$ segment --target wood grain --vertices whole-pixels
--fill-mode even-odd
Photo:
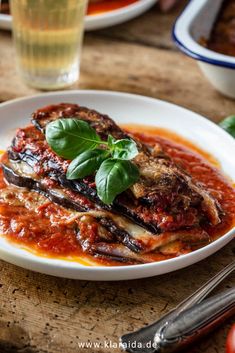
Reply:
[[[123,333],[134,330],[155,320],[172,308],[224,266],[234,259],[235,249],[234,243],[230,243],[225,248],[209,258],[197,264],[171,274],[142,280],[108,283],[67,280],[31,272],[1,261],[0,266],[0,353],[65,353],[83,352],[94,353],[117,352],[121,350],[103,347],[104,340],[111,341],[115,344]],[[180,53],[171,40],[171,27],[177,15],[184,5],[184,0],[173,13],[161,15],[156,6],[144,15],[132,21],[109,29],[87,34],[85,37],[80,82],[72,88],[117,90],[141,94],[166,100],[186,107],[204,115],[215,121],[235,112],[235,105],[234,101],[222,96],[213,89],[200,72],[196,62]],[[10,34],[2,31],[0,35],[1,56],[0,61],[0,102],[14,98],[38,93],[39,92],[24,85],[17,74],[14,62],[14,51]],[[202,353],[224,353],[225,338],[231,321],[212,334],[188,352]],[[81,342],[93,342],[101,343],[100,348],[78,348]],[[234,286],[234,276],[230,276],[220,289]]]
[[[1,298],[0,321],[0,353],[11,352],[40,352],[55,353],[64,352],[68,353],[77,352],[79,342],[98,342],[102,344],[104,340],[118,343],[118,339],[122,333],[134,330],[155,320],[172,308],[201,285],[214,274],[234,258],[234,246],[230,244],[218,253],[197,264],[174,273],[148,279],[120,282],[91,282],[62,279],[35,273],[1,262],[1,271],[0,292]],[[224,326],[202,341],[194,351],[196,353],[202,352],[211,353],[224,351],[224,343],[228,325]],[[234,286],[234,277],[231,276],[220,289]],[[106,348],[99,348],[97,352],[108,352]],[[93,349],[88,349],[87,352],[93,352]]]

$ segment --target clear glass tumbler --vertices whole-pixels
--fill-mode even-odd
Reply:
[[[59,89],[70,85],[79,79],[80,57],[81,47],[83,36],[84,19],[87,7],[87,0],[11,0],[10,4],[13,17],[13,25],[14,39],[17,57],[17,64],[20,73],[24,80],[31,86],[42,89]]]

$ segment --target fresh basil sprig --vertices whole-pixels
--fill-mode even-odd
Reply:
[[[94,150],[89,150],[77,156],[70,164],[67,171],[67,178],[70,180],[83,178],[89,175],[91,175],[97,171],[102,163],[107,157],[107,150],[96,149]]]
[[[64,158],[72,160],[80,154],[88,150],[94,149],[101,143],[101,139],[96,133],[96,132],[87,122],[73,118],[69,119],[59,119],[50,123],[46,127],[46,139],[51,148],[60,156]]]
[[[109,158],[102,163],[97,173],[95,178],[97,193],[100,199],[106,204],[111,204],[115,197],[119,194],[127,189],[136,182],[139,176],[139,172],[137,166],[131,162],[127,160],[117,159],[113,159]]]
[[[73,118],[55,120],[46,126],[46,139],[52,150],[60,156],[67,159],[72,160],[67,170],[66,178],[70,180],[80,179],[93,174],[97,171],[95,179],[98,197],[106,204],[112,203],[116,196],[126,190],[138,180],[139,176],[139,169],[130,160],[134,158],[138,153],[138,149],[136,143],[131,139],[126,139],[116,140],[113,136],[109,135],[107,141],[102,141],[96,132],[87,122]]]
[[[235,138],[235,115],[231,115],[233,116],[230,116],[226,118],[219,123],[220,126]]]
[[[109,135],[108,138],[108,147],[109,147],[113,158],[116,158],[125,160],[129,160],[134,158],[138,153],[138,151],[136,143],[132,140],[128,139],[124,139],[118,140],[114,139],[112,135]]]

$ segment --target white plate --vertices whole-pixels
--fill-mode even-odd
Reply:
[[[235,140],[215,124],[195,113],[175,105],[162,101],[142,96],[116,92],[96,91],[65,91],[44,94],[12,101],[0,105],[1,130],[0,135],[0,148],[5,149],[9,144],[15,128],[24,126],[29,123],[30,114],[36,109],[45,105],[62,102],[77,103],[108,114],[118,123],[137,123],[168,128],[180,134],[215,156],[219,161],[225,173],[235,181]],[[4,239],[0,237],[0,258],[9,262],[25,268],[44,273],[68,278],[92,280],[119,280],[141,278],[167,273],[187,266],[204,259],[218,250],[232,240],[235,232],[235,228],[214,242],[191,253],[172,259],[149,264],[127,266],[107,267],[101,266],[87,267],[75,262],[44,258],[37,256],[10,244]]]
[[[119,24],[134,18],[141,14],[145,12],[159,0],[140,0],[135,3],[112,11],[100,13],[101,14],[90,15],[85,17],[85,30],[95,30],[108,27]],[[0,29],[10,30],[12,27],[12,20],[11,15],[0,14]]]

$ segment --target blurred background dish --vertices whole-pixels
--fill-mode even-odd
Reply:
[[[129,20],[138,16],[146,11],[159,0],[90,0],[88,8],[87,16],[85,18],[85,30],[94,30],[104,28],[118,24]],[[2,0],[2,3],[0,13],[0,29],[10,30],[12,27],[12,18],[9,13],[9,9],[8,0]]]
[[[235,4],[234,0],[223,2],[223,0],[192,0],[178,18],[173,29],[173,38],[176,44],[184,53],[197,60],[202,71],[211,84],[221,93],[235,99],[235,56],[231,55],[232,49],[228,50],[228,46],[232,47],[230,42],[235,40],[232,34],[234,26],[235,17],[233,8]],[[215,43],[215,34],[217,38]],[[234,41],[232,44],[234,49]],[[228,9],[224,8],[228,6]]]

